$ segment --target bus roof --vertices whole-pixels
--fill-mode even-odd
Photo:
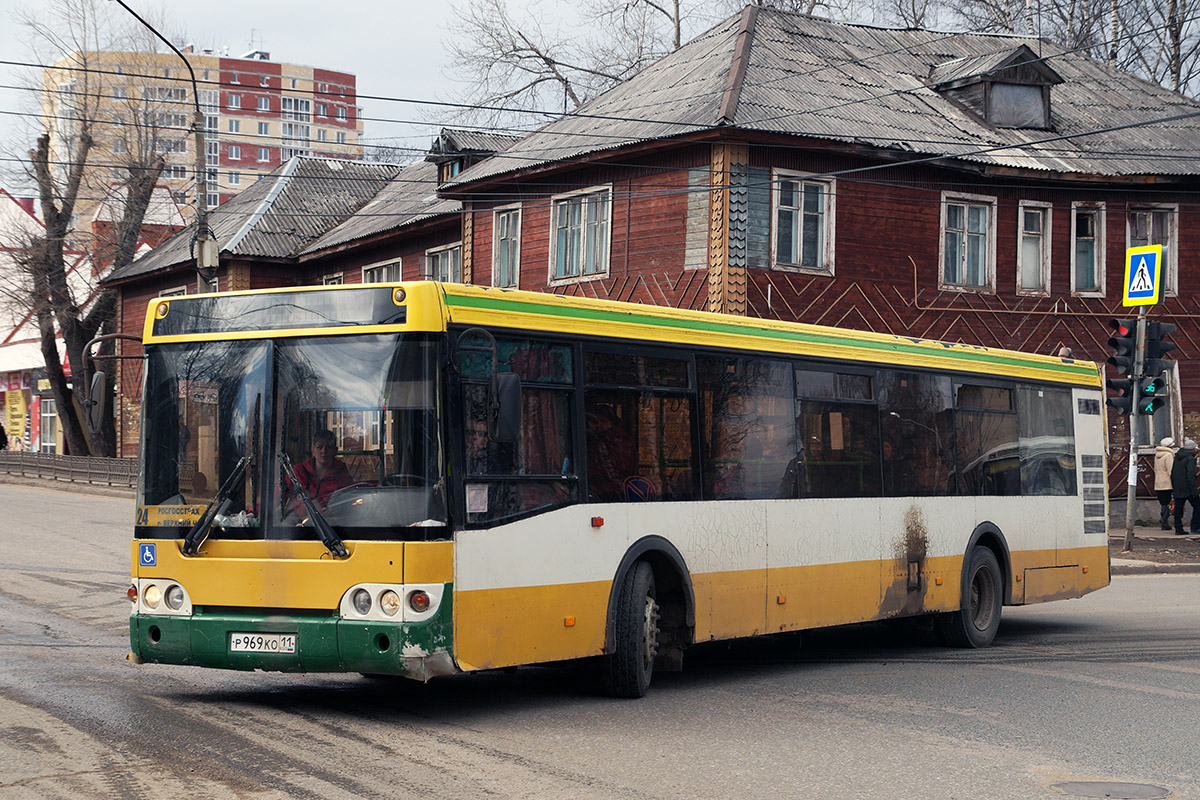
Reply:
[[[661,342],[683,346],[731,349],[758,353],[805,356],[820,359],[1003,376],[1100,388],[1100,370],[1094,362],[993,348],[825,326],[535,292],[426,281],[400,283],[282,288],[152,299],[149,304],[143,340],[147,344],[172,342],[298,336],[359,334],[392,331],[438,331],[450,325],[472,325],[633,341]]]

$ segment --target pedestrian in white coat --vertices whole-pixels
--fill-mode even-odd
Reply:
[[[1157,498],[1160,504],[1160,524],[1161,530],[1172,530],[1169,522],[1172,496],[1171,470],[1173,465],[1175,452],[1174,441],[1170,436],[1161,440],[1155,451],[1154,470],[1154,487]]]

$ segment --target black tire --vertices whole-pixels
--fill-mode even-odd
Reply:
[[[936,622],[936,630],[942,641],[953,646],[967,648],[980,648],[988,646],[993,642],[999,627],[1003,602],[1002,572],[994,554],[990,549],[981,546],[973,548],[963,574],[960,611],[939,615]]]
[[[615,611],[613,637],[614,649],[603,658],[602,679],[605,692],[614,697],[640,698],[644,695],[651,681],[654,659],[657,653],[659,630],[659,608],[656,601],[656,590],[653,571],[649,564],[643,561],[636,564],[625,576]]]

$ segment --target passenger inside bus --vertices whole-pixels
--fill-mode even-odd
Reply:
[[[337,457],[336,435],[331,430],[323,429],[314,434],[310,458],[295,466],[296,477],[320,510],[325,510],[332,493],[353,483],[353,479],[344,461]],[[294,495],[288,508],[299,513],[303,510],[303,503]]]

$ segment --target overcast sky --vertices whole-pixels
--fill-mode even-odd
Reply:
[[[452,15],[446,2],[357,0],[349,3],[307,3],[294,0],[206,0],[198,3],[171,2],[166,6],[177,27],[186,31],[189,42],[219,50],[227,44],[231,57],[248,52],[253,29],[256,46],[269,52],[272,61],[320,67],[356,74],[359,94],[427,100],[450,99],[458,86],[444,75],[449,69],[442,49]],[[405,136],[405,144],[426,148],[440,111],[410,104],[363,99],[362,104],[367,140]],[[29,52],[22,41],[23,31],[11,22],[15,9],[37,7],[37,0],[0,0],[0,60],[24,60]],[[20,125],[10,113],[1,113],[0,139],[6,151],[27,149],[19,140]],[[22,91],[0,87],[0,112],[22,111]],[[19,83],[19,70],[0,64],[0,85],[6,87]],[[159,0],[125,0],[142,15],[159,6]],[[114,15],[126,13],[117,3],[104,3]],[[372,118],[412,121],[407,125],[376,121]],[[525,0],[511,3],[525,6]]]

